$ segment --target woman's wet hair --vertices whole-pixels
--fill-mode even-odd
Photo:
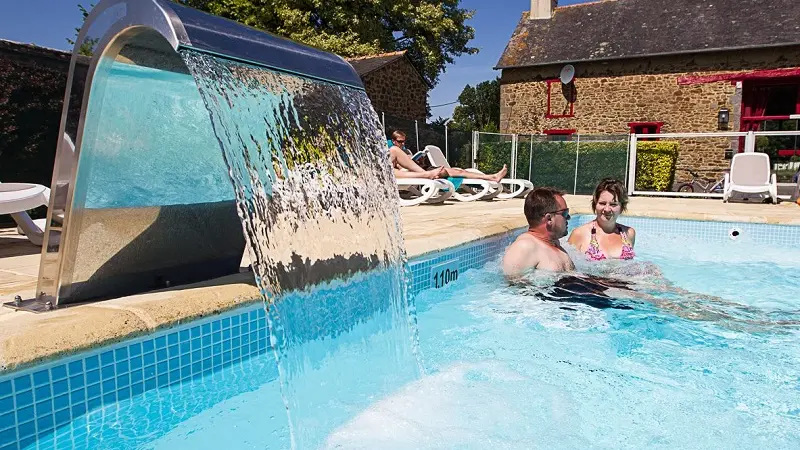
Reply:
[[[606,178],[601,180],[595,189],[591,203],[592,210],[594,211],[600,196],[602,193],[607,191],[613,195],[616,201],[620,203],[622,208],[622,212],[626,212],[628,201],[628,197],[625,186],[622,181],[612,178]]]

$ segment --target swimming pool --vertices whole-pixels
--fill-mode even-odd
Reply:
[[[498,257],[514,234],[499,236],[411,261],[412,290],[416,295],[419,348],[425,375],[387,393],[370,383],[370,378],[388,377],[380,356],[351,354],[356,343],[370,339],[390,345],[378,321],[368,320],[337,330],[315,330],[304,343],[306,397],[322,398],[324,402],[303,410],[304,442],[327,448],[668,448],[795,448],[800,436],[800,338],[797,327],[779,324],[799,320],[800,227],[628,218],[623,222],[636,227],[638,257],[656,263],[664,275],[637,278],[640,289],[676,308],[659,307],[640,299],[623,300],[632,310],[596,309],[583,305],[545,302],[505,286],[497,268]],[[290,440],[274,357],[269,350],[265,311],[257,305],[5,376],[0,378],[0,448],[288,448]],[[351,284],[329,288],[327,307],[354,297]],[[683,302],[677,294],[663,293],[665,280],[696,295]],[[381,281],[360,280],[379,296]],[[370,317],[361,308],[347,307],[348,314]],[[572,228],[588,220],[580,216],[571,221]],[[710,295],[748,307],[724,304]],[[318,377],[336,373],[347,375],[336,379]]]

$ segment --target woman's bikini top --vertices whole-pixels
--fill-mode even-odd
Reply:
[[[593,223],[591,231],[591,237],[589,247],[585,253],[588,259],[594,261],[598,261],[608,259],[599,246],[596,235],[596,229]],[[617,225],[617,230],[622,240],[622,251],[619,259],[625,260],[634,259],[635,253],[626,233],[622,229],[621,225]]]

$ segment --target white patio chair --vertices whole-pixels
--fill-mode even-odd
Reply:
[[[481,197],[482,200],[488,200],[493,198],[508,199],[524,196],[534,188],[532,183],[527,180],[520,179],[504,178],[500,182],[495,184],[500,184],[501,190],[490,184],[490,191]],[[450,166],[440,148],[432,145],[427,145],[425,150],[432,165],[439,167],[449,168]],[[482,184],[476,183],[465,183],[468,181],[484,181],[482,180],[466,180],[462,184],[483,186]],[[476,173],[482,173],[480,170],[470,168],[465,170]]]
[[[777,191],[777,182],[776,175],[771,172],[771,167],[769,157],[766,153],[747,152],[735,154],[732,160],[730,173],[725,173],[724,180],[723,202],[727,202],[733,192],[756,194],[767,193],[770,197],[774,205],[778,202]]]

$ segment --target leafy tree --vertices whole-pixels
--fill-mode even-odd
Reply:
[[[84,42],[79,49],[79,54],[86,56],[92,56],[94,49],[100,38],[91,38],[87,36],[86,40]],[[93,3],[88,9],[81,4],[79,4],[78,7],[81,12],[83,17],[83,21],[85,21],[94,5]],[[75,40],[67,38],[67,42],[74,47],[81,28],[79,27],[75,29]]]
[[[217,15],[346,57],[362,56],[406,49],[408,58],[433,87],[448,63],[461,54],[475,54],[479,49],[467,46],[474,37],[474,29],[464,23],[473,16],[474,11],[459,8],[460,0],[206,0],[172,0],[178,3]],[[85,17],[87,10],[79,6]]]
[[[459,104],[454,110],[453,125],[457,128],[466,131],[476,130],[494,132],[498,130],[500,115],[500,91],[499,78],[494,80],[481,82],[474,88],[468,85],[464,88],[458,98]]]

